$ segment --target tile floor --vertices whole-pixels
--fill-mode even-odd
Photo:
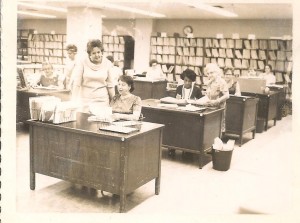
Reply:
[[[167,150],[163,148],[161,186],[160,195],[154,195],[154,180],[139,188],[127,197],[127,214],[149,214],[162,215],[175,214],[194,216],[205,214],[247,214],[254,213],[283,214],[288,212],[292,207],[292,155],[289,151],[292,146],[292,116],[290,115],[277,122],[276,126],[273,126],[273,122],[269,122],[269,130],[262,133],[257,133],[255,139],[251,140],[251,133],[245,134],[244,144],[240,147],[236,143],[232,158],[230,169],[225,172],[214,170],[210,161],[210,156],[207,156],[207,164],[200,170],[197,165],[197,157],[193,155],[187,156],[182,156],[182,152],[176,150],[176,156],[172,159],[167,154]],[[118,213],[119,207],[119,199],[106,192],[103,197],[99,190],[97,194],[91,194],[76,185],[53,178],[37,174],[35,191],[31,191],[29,187],[29,141],[28,132],[22,128],[17,128],[17,175],[16,208],[18,213]]]

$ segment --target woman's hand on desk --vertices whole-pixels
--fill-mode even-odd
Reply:
[[[112,121],[116,121],[121,119],[121,114],[117,113],[113,113],[111,116]]]
[[[219,106],[220,102],[217,98],[216,100],[209,100],[207,103],[208,106]]]

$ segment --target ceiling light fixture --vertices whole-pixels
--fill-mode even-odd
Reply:
[[[35,4],[20,2],[19,2],[16,4],[23,6],[31,7],[34,8],[45,9],[61,12],[67,12],[67,9],[63,8],[50,6]]]
[[[124,6],[108,3],[100,3],[93,1],[94,5],[95,5],[108,8],[115,9],[123,11],[135,13],[144,15],[154,17],[167,17],[163,14],[152,12],[147,11],[134,8],[130,7]]]
[[[186,0],[184,1],[177,1],[187,5],[192,6],[196,8],[211,12],[213,13],[227,17],[238,17],[238,15],[234,13],[223,9],[224,8],[216,7],[202,3],[196,0]]]
[[[24,15],[28,15],[37,17],[52,18],[56,18],[56,16],[52,15],[37,13],[22,11],[17,11],[18,14]]]

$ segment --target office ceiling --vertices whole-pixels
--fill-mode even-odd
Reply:
[[[202,10],[183,4],[179,1],[165,0],[137,0],[133,1],[125,0],[74,0],[71,1],[67,0],[64,1],[52,0],[47,1],[43,0],[35,1],[19,0],[18,2],[32,3],[65,8],[72,7],[77,7],[98,8],[102,10],[105,17],[104,19],[125,19],[148,18],[154,18],[152,17],[134,13],[121,11],[116,9],[111,9],[97,5],[97,2],[106,2],[139,9],[159,13],[166,15],[165,19],[293,19],[293,9],[292,5],[289,1],[271,0],[258,1],[256,0],[249,1],[225,0],[205,0],[201,1],[213,6],[218,7],[234,13],[238,14],[238,17],[230,18],[222,16],[206,11]],[[56,19],[66,19],[67,15],[67,12],[56,12],[52,10],[44,9],[39,9],[28,6],[18,5],[18,10],[26,11],[29,12],[42,13],[56,16]],[[18,15],[18,19],[37,19],[37,17],[25,15]]]

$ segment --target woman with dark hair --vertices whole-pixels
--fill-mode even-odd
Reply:
[[[183,71],[180,76],[184,83],[183,85],[179,85],[176,90],[176,98],[179,99],[184,99],[188,100],[193,99],[198,99],[202,97],[201,89],[199,87],[195,86],[196,74],[193,70],[189,69],[187,69]]]
[[[79,63],[77,63],[73,71],[72,75],[74,79],[73,86],[72,95],[73,99],[80,99],[83,104],[83,111],[87,113],[89,106],[96,106],[101,105],[108,106],[110,101],[115,94],[111,71],[112,64],[107,58],[103,57],[103,53],[104,49],[101,40],[95,39],[91,40],[87,43],[87,50],[88,56]]]
[[[134,90],[134,82],[132,76],[123,75],[119,77],[118,82],[118,91],[119,93],[114,96],[110,104],[112,108],[113,114],[112,116],[113,120],[139,120],[141,113],[141,98],[132,94]]]

